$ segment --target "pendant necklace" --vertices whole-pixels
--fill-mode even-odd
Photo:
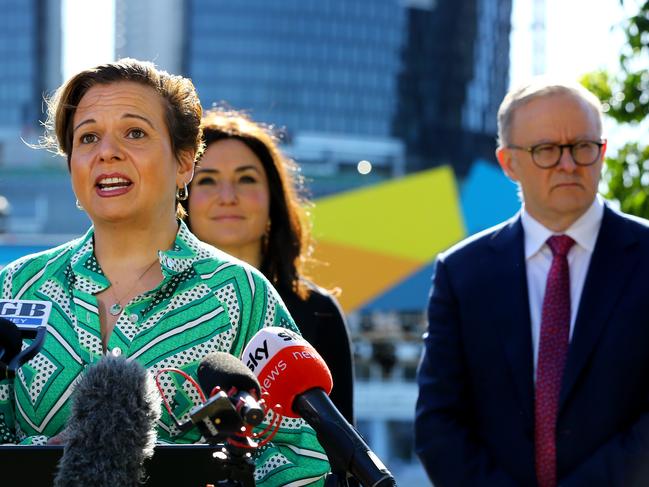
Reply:
[[[129,295],[137,285],[144,276],[153,266],[158,260],[156,259],[142,272],[135,282],[124,295],[120,298],[118,298],[111,285],[111,291],[116,301],[109,307],[109,312],[112,316],[116,316],[120,315],[123,310],[123,305],[122,307],[121,301]]]

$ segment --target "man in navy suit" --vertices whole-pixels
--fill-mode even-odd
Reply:
[[[419,391],[415,427],[416,451],[435,487],[471,486],[608,487],[649,486],[649,222],[616,212],[597,193],[606,144],[602,136],[601,106],[597,98],[578,84],[535,81],[509,93],[500,106],[498,161],[507,176],[518,183],[522,201],[521,211],[509,221],[469,238],[437,257],[428,311],[429,326],[418,375]]]

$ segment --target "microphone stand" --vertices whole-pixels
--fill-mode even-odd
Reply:
[[[28,339],[32,339],[32,343],[11,360],[7,363],[0,361],[0,380],[8,378],[14,378],[17,369],[31,359],[41,350],[47,331],[47,326],[37,326],[39,327],[24,328],[20,328],[23,340]]]
[[[334,472],[334,468],[332,465],[332,472],[326,476],[324,487],[355,487],[349,481],[346,473]]]
[[[229,397],[221,390],[212,396],[206,403],[193,409],[190,414],[192,423],[196,425],[207,442],[218,449],[212,454],[216,461],[216,486],[227,487],[255,487],[254,476],[254,470],[255,466],[251,452],[257,445],[248,438],[239,434],[244,426],[241,416],[236,410]],[[247,449],[226,442],[231,437],[241,443],[248,445]]]
[[[217,460],[216,465],[215,475],[217,482],[213,485],[223,487],[255,487],[254,474],[255,465],[250,452],[245,449],[241,448],[225,443],[215,445],[218,449],[212,456]]]

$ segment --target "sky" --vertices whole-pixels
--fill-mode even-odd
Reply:
[[[514,0],[512,20],[511,52],[511,84],[516,85],[533,74],[533,62],[540,62],[546,74],[554,76],[563,76],[575,79],[587,72],[600,68],[616,68],[620,48],[624,42],[624,35],[619,25],[625,17],[625,7],[627,12],[637,12],[637,0],[625,0],[624,8],[618,0],[545,0],[545,55],[534,55],[533,46],[534,17],[533,6],[538,0]]]
[[[110,61],[114,59],[114,4],[112,0],[63,0],[63,78],[66,79],[82,69]]]

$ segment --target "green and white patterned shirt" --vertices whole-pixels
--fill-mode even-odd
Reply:
[[[135,298],[125,306],[110,337],[107,351],[137,360],[153,374],[163,368],[176,367],[196,378],[197,365],[209,353],[222,350],[239,357],[246,344],[259,329],[266,326],[282,326],[297,331],[293,321],[275,290],[257,270],[200,241],[181,223],[172,249],[158,252],[164,280],[156,288]],[[96,294],[110,286],[94,255],[94,232],[92,227],[84,237],[47,251],[24,257],[10,264],[0,272],[1,298],[48,301],[52,303],[52,311],[48,321],[48,332],[41,352],[18,370],[15,379],[0,381],[0,443],[42,444],[64,429],[69,415],[75,381],[88,365],[100,359],[103,354]],[[271,486],[290,484],[302,485],[323,483],[322,477],[329,469],[327,459],[312,429],[300,419],[285,418],[271,445],[258,451],[255,474],[256,485]],[[196,392],[179,374],[162,374],[161,384],[177,418],[185,419],[192,407],[201,401]],[[190,443],[201,441],[200,434],[194,429],[181,434],[163,407],[163,415],[158,425],[159,442]]]

